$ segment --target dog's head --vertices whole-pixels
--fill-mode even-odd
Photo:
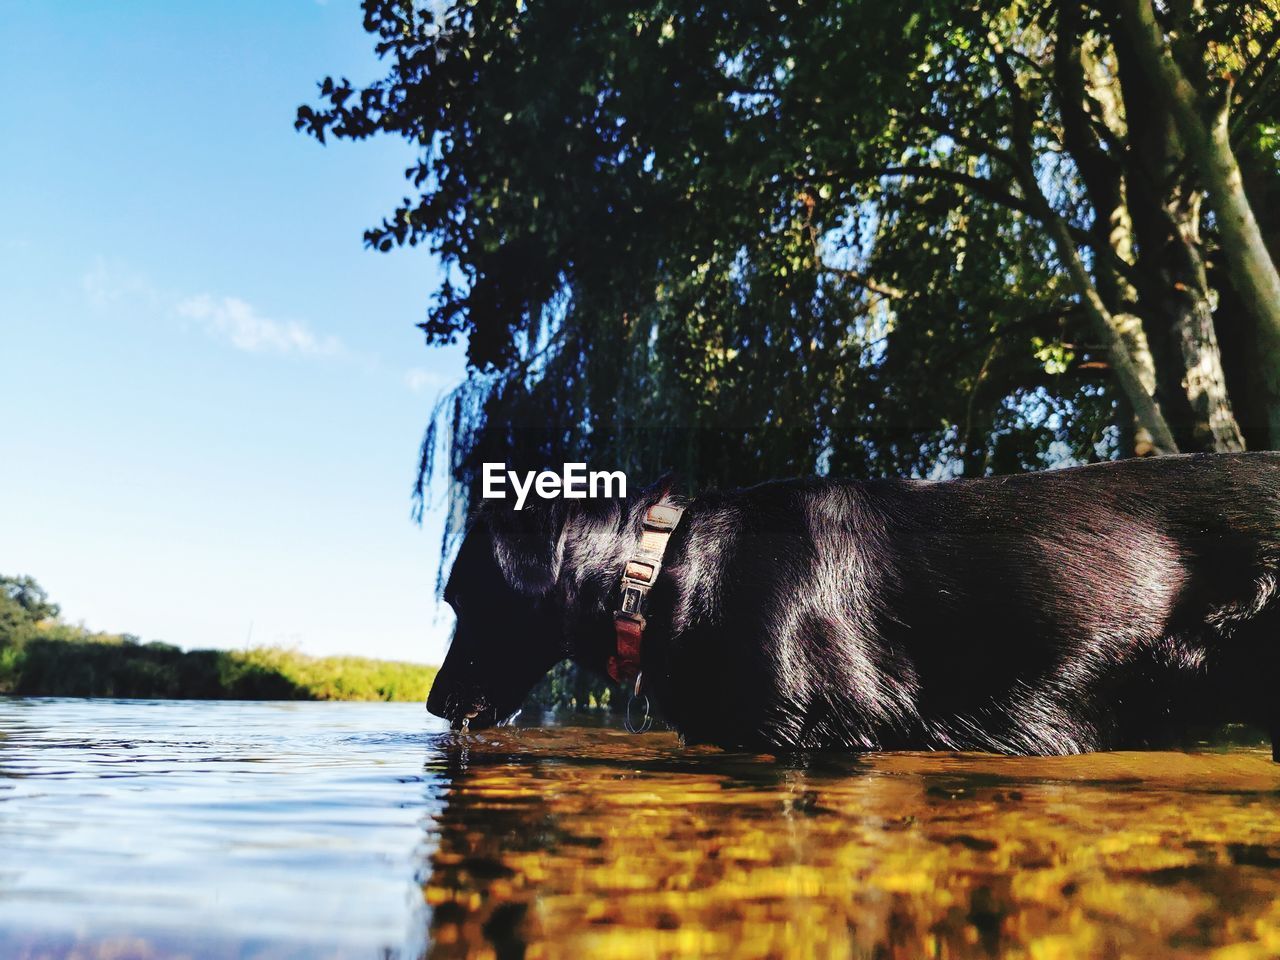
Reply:
[[[466,720],[473,729],[491,726],[514,714],[529,691],[551,667],[570,654],[564,639],[563,617],[553,593],[561,574],[568,511],[562,501],[541,501],[519,512],[498,504],[486,504],[477,513],[463,541],[443,595],[457,616],[453,640],[429,694],[427,710],[449,721],[456,730]]]

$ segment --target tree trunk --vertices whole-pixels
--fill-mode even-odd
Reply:
[[[1132,313],[1121,313],[1113,317],[1118,331],[1133,361],[1144,388],[1149,395],[1156,391],[1157,378],[1154,358],[1140,318]],[[1136,457],[1154,456],[1173,451],[1161,450],[1151,432],[1134,412],[1131,404],[1126,400],[1120,407],[1120,415],[1129,421],[1121,428],[1121,436],[1128,441],[1127,449]]]
[[[1180,448],[1195,451],[1232,451],[1244,449],[1244,441],[1230,401],[1213,316],[1200,235],[1200,191],[1187,182],[1185,156],[1162,86],[1140,67],[1126,36],[1117,36],[1115,45],[1127,123],[1126,196],[1137,240],[1136,277],[1140,309],[1155,356],[1157,395]]]
[[[1168,212],[1177,228],[1149,259],[1154,263],[1139,262],[1159,284],[1148,299],[1159,299],[1155,312],[1165,321],[1161,349],[1166,355],[1163,362],[1157,360],[1157,393],[1162,399],[1162,408],[1170,411],[1185,410],[1185,417],[1172,416],[1175,425],[1180,419],[1185,424],[1184,437],[1177,437],[1183,449],[1222,452],[1243,450],[1245,445],[1228,394],[1210,301],[1208,283],[1199,249],[1199,197],[1188,194]]]
[[[1256,319],[1241,301],[1219,258],[1215,257],[1209,264],[1210,281],[1219,296],[1215,312],[1215,321],[1221,342],[1224,368],[1238,418],[1248,446],[1259,449],[1280,447],[1280,436],[1271,434],[1268,413],[1274,401],[1269,397],[1263,370],[1280,368],[1280,353],[1260,353]],[[1254,211],[1273,260],[1280,260],[1280,176],[1276,175],[1272,155],[1255,149],[1237,153],[1244,179],[1246,193],[1252,200]]]
[[[1099,61],[1084,50],[1083,38],[1086,31],[1081,0],[1058,0],[1058,35],[1053,57],[1055,92],[1063,129],[1063,143],[1078,170],[1094,213],[1089,230],[1094,250],[1092,269],[1097,294],[1112,317],[1148,395],[1156,390],[1155,363],[1140,319],[1131,313],[1138,295],[1119,265],[1133,263],[1132,222],[1126,206],[1122,164],[1114,154],[1103,148],[1095,128],[1096,117],[1090,114],[1090,105],[1101,114],[1103,122],[1113,130],[1124,127],[1114,72],[1100,69]],[[1150,430],[1140,422],[1128,397],[1122,391],[1117,413],[1122,455],[1147,456],[1160,453]]]
[[[1068,223],[1048,199],[1037,176],[1034,157],[1035,143],[1031,106],[1007,57],[997,50],[995,65],[1011,99],[1012,129],[1011,169],[1022,192],[1043,223],[1076,289],[1093,331],[1105,349],[1111,369],[1119,387],[1131,405],[1139,426],[1149,432],[1155,447],[1154,453],[1174,454],[1179,450],[1165,418],[1121,332],[1122,325],[1103,299],[1082,259]],[[1095,252],[1100,258],[1111,251],[1106,247]]]
[[[1179,449],[1165,418],[1147,383],[1143,381],[1142,372],[1121,332],[1124,324],[1106,308],[1090,278],[1064,220],[1051,208],[1045,217],[1060,257],[1065,263],[1074,282],[1095,333],[1104,345],[1115,377],[1132,407],[1140,428],[1148,431],[1154,448],[1151,452],[1161,454],[1176,454]]]
[[[1239,297],[1257,320],[1260,355],[1265,361],[1280,356],[1280,275],[1269,253],[1245,192],[1240,169],[1229,139],[1227,101],[1208,119],[1202,96],[1170,54],[1150,0],[1120,0],[1123,17],[1136,54],[1149,76],[1162,83],[1183,143],[1208,189],[1208,198],[1221,238],[1228,272]],[[1270,433],[1273,443],[1280,438],[1280,365],[1267,363],[1262,372],[1269,396]]]

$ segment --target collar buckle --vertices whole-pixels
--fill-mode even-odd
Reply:
[[[659,576],[669,540],[684,512],[684,508],[669,501],[665,496],[646,510],[638,543],[623,569],[618,609],[614,612],[616,653],[608,659],[608,673],[617,682],[621,683],[640,676],[640,651],[646,622],[645,615],[649,593]]]

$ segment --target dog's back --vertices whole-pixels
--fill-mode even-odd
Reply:
[[[768,484],[722,497],[696,514],[689,547],[716,556],[714,612],[688,618],[689,634],[674,645],[691,666],[728,663],[736,694],[758,700],[757,729],[742,738],[803,746],[937,746],[1042,753],[1074,752],[1148,738],[1169,723],[1169,712],[1208,706],[1178,701],[1208,697],[1206,677],[1257,706],[1275,679],[1277,577],[1280,572],[1280,453],[1190,456],[1112,463],[1038,474],[935,483],[814,481]],[[723,725],[696,708],[683,710],[694,729],[706,725],[723,741]],[[713,693],[709,709],[730,712]]]

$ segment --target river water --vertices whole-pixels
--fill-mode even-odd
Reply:
[[[670,732],[634,736],[606,727],[552,727],[451,734],[417,705],[85,701],[0,698],[0,958],[246,958],[589,957],[724,956],[959,957],[1280,957],[1280,769],[1261,748],[1034,759],[916,754],[811,757],[803,763],[682,746]]]

